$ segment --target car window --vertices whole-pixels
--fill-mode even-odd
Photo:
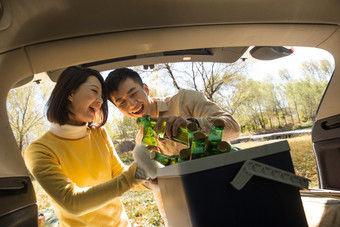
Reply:
[[[206,98],[214,102],[234,116],[241,126],[242,133],[239,139],[230,142],[241,149],[260,145],[280,139],[288,138],[296,174],[306,177],[312,180],[310,187],[318,188],[317,172],[310,135],[312,126],[318,106],[335,67],[334,59],[330,53],[321,49],[302,47],[290,47],[294,52],[289,56],[273,60],[256,60],[248,58],[243,58],[233,63],[203,62],[191,62],[169,63],[150,65],[130,66],[139,73],[150,89],[150,97],[164,97],[174,94],[180,89],[188,89],[200,91],[205,94]],[[51,80],[36,81],[34,86],[23,86],[10,90],[7,100],[7,110],[11,126],[21,152],[24,153],[28,145],[48,130],[49,125],[44,114],[45,104],[55,84]],[[132,158],[131,151],[138,128],[136,121],[123,116],[113,104],[109,103],[109,117],[106,127],[123,161],[131,164]],[[49,208],[49,202],[42,189],[33,181],[37,193],[39,209],[44,210]],[[104,78],[113,69],[101,72]]]

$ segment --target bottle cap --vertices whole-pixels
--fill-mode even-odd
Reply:
[[[216,127],[225,127],[225,122],[221,119],[216,119],[213,121],[213,125]]]
[[[225,141],[222,141],[218,143],[217,148],[220,152],[227,152],[229,151],[231,147],[229,143]]]
[[[181,149],[179,153],[179,155],[182,160],[184,160],[188,159],[191,153],[190,149],[186,148],[182,149]]]
[[[206,135],[202,132],[198,131],[199,132],[195,132],[193,135],[193,138],[196,140],[205,140],[206,139]]]
[[[150,154],[150,159],[153,160],[157,158],[157,152],[156,151],[152,151]]]
[[[187,125],[187,130],[190,131],[196,131],[198,128],[197,124],[194,122],[192,122]]]

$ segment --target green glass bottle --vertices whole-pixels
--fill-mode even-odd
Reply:
[[[156,152],[157,151],[152,151],[150,154],[150,159],[158,162],[164,165],[165,166],[172,165],[177,163],[179,158],[178,157],[177,155],[170,156]]]
[[[193,134],[191,149],[191,158],[189,159],[196,159],[201,158],[205,156],[205,144],[206,138],[207,138],[205,134],[199,131]]]
[[[198,131],[198,125],[194,122],[192,122],[187,125],[188,139],[188,146],[190,150],[192,142],[193,134]]]
[[[168,138],[165,133],[166,123],[167,122],[163,122],[160,130],[158,132],[156,129],[156,121],[150,121],[150,125],[153,131],[155,131],[157,135],[161,138],[163,138],[171,140],[182,144],[186,146],[188,146],[188,131],[184,128],[180,127],[178,128],[176,136],[172,136],[171,138]],[[144,125],[143,120],[144,122],[144,118],[138,118],[137,120],[137,124],[142,125]]]
[[[219,119],[217,119],[213,121],[213,124],[208,136],[206,144],[206,147],[207,155],[212,155],[220,153],[218,149],[217,148],[219,142],[222,141],[222,136],[225,124],[223,120]]]
[[[153,132],[153,128],[152,130],[150,119],[150,115],[144,113],[142,122],[143,124],[143,134],[142,143],[146,146],[150,145],[157,146],[157,140],[154,135]]]
[[[181,149],[179,153],[179,157],[178,162],[182,162],[190,160],[191,152],[192,151],[188,148],[183,148],[185,149]]]

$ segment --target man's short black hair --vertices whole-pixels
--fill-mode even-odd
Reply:
[[[105,78],[105,83],[107,92],[107,96],[110,102],[111,101],[113,104],[113,100],[111,100],[110,94],[118,90],[118,87],[120,83],[124,81],[128,78],[131,78],[134,82],[138,83],[142,88],[143,86],[143,82],[139,74],[135,71],[131,69],[127,68],[119,68],[109,73],[106,79]]]

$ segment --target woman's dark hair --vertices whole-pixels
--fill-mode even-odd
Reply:
[[[127,68],[119,68],[115,70],[111,72],[110,72],[105,80],[105,83],[107,91],[109,101],[110,101],[113,103],[110,96],[113,92],[117,91],[118,89],[119,84],[124,81],[128,78],[130,78],[135,82],[141,86],[143,89],[143,82],[139,74],[135,71],[131,69]]]
[[[71,103],[68,98],[70,94],[76,90],[87,80],[89,76],[95,76],[99,80],[102,87],[102,96],[103,102],[101,108],[102,120],[99,127],[104,125],[106,123],[108,115],[108,107],[107,102],[106,91],[103,77],[101,75],[99,72],[93,69],[75,66],[71,66],[64,70],[59,77],[57,82],[55,86],[47,103],[47,111],[46,115],[48,120],[53,123],[59,123],[61,126],[67,123],[69,119],[69,115],[72,114],[67,106]],[[94,122],[89,122],[89,127],[94,126]]]

